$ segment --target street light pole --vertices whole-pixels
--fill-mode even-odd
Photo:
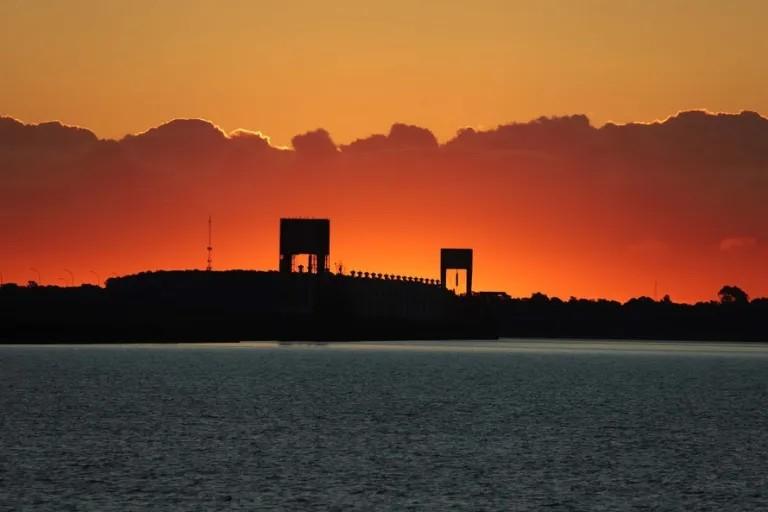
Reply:
[[[96,282],[97,286],[101,286],[103,284],[101,279],[100,274],[93,270],[88,271],[95,276],[97,280]]]
[[[70,286],[74,287],[74,275],[72,271],[68,269],[64,268],[66,269],[62,269],[69,275],[70,279]]]

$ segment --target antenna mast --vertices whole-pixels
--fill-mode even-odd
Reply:
[[[208,223],[208,234],[207,257],[207,262],[206,271],[212,271],[212,249],[213,251],[212,244],[212,220],[209,214]]]

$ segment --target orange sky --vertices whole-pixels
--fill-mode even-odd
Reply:
[[[26,2],[0,2],[0,113],[32,124],[53,120],[88,128],[104,139],[142,132],[176,118],[209,118],[226,132],[242,127],[267,133],[273,145],[290,147],[293,136],[322,126],[339,145],[382,132],[398,121],[426,127],[444,143],[462,126],[492,131],[497,125],[546,115],[587,114],[593,124],[661,120],[682,110],[703,108],[713,112],[768,111],[768,39],[764,34],[768,3],[760,0],[710,1],[584,1],[364,2],[143,1],[109,2],[79,0]],[[173,157],[122,146],[116,157],[108,146],[49,158],[0,147],[0,160],[11,179],[0,183],[4,251],[0,251],[0,270],[5,280],[27,281],[39,268],[45,283],[64,284],[71,269],[78,282],[146,269],[203,267],[206,215],[214,214],[216,268],[276,268],[279,216],[327,216],[332,218],[332,259],[352,269],[437,277],[440,246],[474,246],[476,289],[502,289],[519,296],[541,291],[566,298],[570,295],[624,299],[657,291],[682,301],[709,300],[723,283],[743,285],[752,295],[768,295],[768,277],[761,267],[768,258],[765,164],[760,153],[746,163],[727,160],[742,149],[724,153],[723,160],[701,158],[694,134],[683,163],[670,156],[636,158],[632,143],[603,141],[605,153],[575,156],[569,148],[537,146],[531,154],[488,151],[479,156],[410,156],[383,161],[347,156],[330,161],[286,157],[267,164],[252,155],[214,150],[209,157],[182,142],[161,142]]]
[[[735,112],[745,109],[768,112],[765,22],[768,17],[768,3],[762,0],[675,0],[653,1],[615,0],[478,0],[474,2],[390,0],[383,2],[293,0],[282,2],[187,0],[108,2],[98,0],[40,1],[0,1],[0,111],[32,123],[55,119],[88,127],[104,138],[138,132],[177,117],[199,117],[213,120],[228,131],[242,126],[267,132],[276,144],[287,145],[294,134],[320,127],[328,129],[339,143],[386,129],[395,121],[427,126],[443,141],[463,125],[491,128],[502,122],[527,120],[543,115],[586,113],[597,126],[607,121],[648,121],[693,108]]]

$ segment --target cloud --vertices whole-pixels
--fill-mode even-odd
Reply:
[[[291,141],[294,149],[300,156],[317,157],[326,157],[336,154],[338,150],[336,145],[331,138],[330,134],[325,129],[319,129],[294,136]]]
[[[391,144],[401,149],[432,149],[438,147],[438,143],[436,138],[430,130],[416,126],[397,123],[391,127],[388,138]]]
[[[571,155],[575,152],[629,159],[664,160],[685,166],[718,163],[757,165],[768,164],[768,120],[754,112],[746,111],[736,114],[685,111],[652,123],[607,124],[599,128],[593,127],[586,116],[541,117],[529,122],[504,124],[490,130],[462,129],[451,139],[441,146],[429,129],[401,123],[394,123],[387,134],[376,134],[358,139],[340,148],[344,153],[355,154],[386,151],[433,150],[484,152],[512,151]],[[262,132],[239,129],[228,134],[211,122],[203,119],[176,119],[141,133],[127,136],[118,142],[123,147],[145,152],[183,154],[220,151],[229,146],[276,149]],[[0,117],[0,148],[10,151],[52,149],[63,151],[91,146],[104,141],[87,129],[55,123],[26,124],[9,117]],[[339,150],[326,130],[319,129],[294,136],[292,149],[306,157],[335,155]]]
[[[375,134],[368,137],[356,140],[347,145],[342,145],[341,148],[342,152],[347,153],[368,153],[386,151],[390,149],[389,140],[387,136],[382,134]]]
[[[90,145],[98,142],[96,135],[87,129],[73,126],[68,126],[56,121],[37,124],[27,124],[10,117],[0,117],[0,148],[5,148],[13,150],[30,149],[41,150]]]
[[[260,141],[266,142],[269,145],[271,145],[270,137],[266,135],[259,131],[255,131],[243,129],[236,129],[229,133],[228,137],[231,139],[243,140]]]
[[[226,135],[222,129],[209,121],[197,118],[188,118],[186,119],[174,119],[157,127],[151,128],[141,133],[134,135],[127,135],[123,140],[129,141],[133,140],[156,141],[177,141],[182,140],[190,143],[194,143],[201,139],[214,139],[222,141],[226,139]]]
[[[633,279],[635,288],[659,278],[678,297],[702,298],[731,278],[733,259],[722,254],[758,246],[768,212],[768,120],[755,113],[718,114],[697,111],[678,113],[662,121],[593,127],[586,116],[544,117],[525,123],[509,123],[490,129],[463,129],[442,145],[428,129],[396,122],[386,133],[363,137],[339,149],[326,130],[319,129],[295,136],[289,149],[275,148],[263,132],[238,130],[228,133],[204,119],[179,119],[119,140],[102,140],[87,129],[52,123],[32,125],[7,117],[0,119],[0,219],[7,219],[4,245],[14,249],[0,252],[3,273],[25,276],[31,262],[51,260],[48,265],[62,265],[55,256],[73,255],[69,265],[92,265],[80,271],[105,270],[101,261],[136,261],[133,270],[177,264],[184,255],[197,253],[198,217],[210,211],[219,221],[221,236],[232,235],[223,257],[246,251],[269,263],[274,256],[267,235],[280,215],[330,216],[351,236],[339,250],[348,262],[368,263],[354,248],[365,247],[368,255],[383,249],[392,265],[437,244],[469,244],[486,256],[481,275],[492,276],[494,289],[514,289],[520,274],[537,289],[595,296],[598,288],[620,298]],[[750,289],[768,294],[768,279],[762,269],[745,266],[738,278],[756,282]],[[710,278],[699,290],[691,283]],[[168,258],[153,264],[155,254]],[[713,239],[720,251],[712,252]]]
[[[679,168],[714,163],[723,164],[768,165],[768,120],[757,113],[746,111],[736,114],[696,111],[681,111],[665,120],[648,123],[608,124],[598,128],[592,126],[586,116],[542,117],[526,123],[511,123],[489,130],[462,129],[444,145],[447,149],[478,152],[502,151],[539,152],[554,154],[590,154],[644,161],[667,162]]]
[[[596,129],[592,127],[587,117],[583,115],[574,115],[559,117],[542,117],[526,123],[513,123],[499,126],[491,130],[477,131],[471,128],[465,128],[458,131],[456,136],[447,142],[445,146],[450,149],[477,151],[517,150],[528,151],[535,150],[556,151],[568,147],[573,148],[591,146],[597,133]]]
[[[600,129],[600,143],[606,150],[622,154],[671,161],[678,165],[699,165],[703,163],[762,165],[768,163],[768,120],[755,112],[745,111],[737,114],[715,113],[697,110],[680,112],[664,120],[651,123],[631,123],[622,125],[608,124]]]
[[[211,161],[230,162],[233,157],[246,158],[260,158],[265,155],[279,153],[278,149],[271,146],[269,137],[260,132],[241,129],[234,130],[228,134],[212,122],[202,119],[177,119],[135,135],[128,135],[118,142],[122,148],[147,163],[157,159],[164,163],[176,160],[190,167],[197,167]]]
[[[18,193],[17,187],[29,186],[33,188],[56,187],[82,172],[82,162],[87,160],[93,155],[103,155],[109,144],[98,139],[94,133],[86,129],[55,122],[49,122],[37,124],[27,124],[11,117],[0,117],[0,195],[5,194],[0,202],[7,201],[9,194]]]
[[[757,237],[745,236],[738,237],[734,237],[722,239],[719,246],[721,251],[726,252],[734,252],[751,249],[757,246],[758,242]]]
[[[251,131],[242,129],[238,129],[228,133],[228,146],[238,153],[244,155],[246,154],[254,157],[269,154],[275,154],[284,148],[277,148],[271,145],[270,137],[258,131]]]
[[[388,135],[375,134],[366,138],[356,140],[348,145],[342,146],[342,151],[348,153],[364,153],[388,151],[429,150],[438,149],[439,145],[437,140],[433,133],[429,130],[421,127],[400,123],[396,123],[391,126]]]
[[[178,157],[182,158],[208,156],[220,152],[225,146],[228,140],[226,135],[219,127],[208,121],[200,119],[177,119],[135,135],[128,135],[120,141],[122,146],[139,153],[144,153],[148,156]]]

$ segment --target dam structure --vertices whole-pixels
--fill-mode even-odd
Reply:
[[[333,272],[330,267],[331,241],[331,219],[282,218],[280,222],[278,270],[210,270],[169,270],[150,271],[108,279],[105,287],[58,288],[45,292],[57,307],[19,308],[11,318],[18,331],[27,334],[76,340],[86,336],[104,340],[164,341],[323,340],[449,339],[496,338],[495,323],[487,321],[487,301],[474,297],[471,291],[472,259],[470,249],[449,249],[441,255],[441,279],[363,271]],[[446,269],[457,267],[468,272],[467,293],[459,295],[448,289],[445,277]]]
[[[343,272],[340,265],[331,270],[331,221],[327,219],[281,219],[275,270],[213,270],[210,255],[211,243],[208,238],[206,266],[197,270],[157,270],[107,279],[106,285],[54,286],[31,281],[25,287],[12,282],[0,284],[0,343],[88,343],[290,341],[306,342],[377,340],[539,338],[765,341],[768,337],[768,298],[748,299],[746,293],[733,295],[734,286],[725,286],[720,290],[721,300],[681,305],[668,300],[656,301],[648,297],[635,297],[623,303],[605,299],[561,299],[536,292],[527,298],[511,297],[503,291],[476,291],[473,286],[474,250],[467,247],[439,248],[439,279],[357,270]]]

